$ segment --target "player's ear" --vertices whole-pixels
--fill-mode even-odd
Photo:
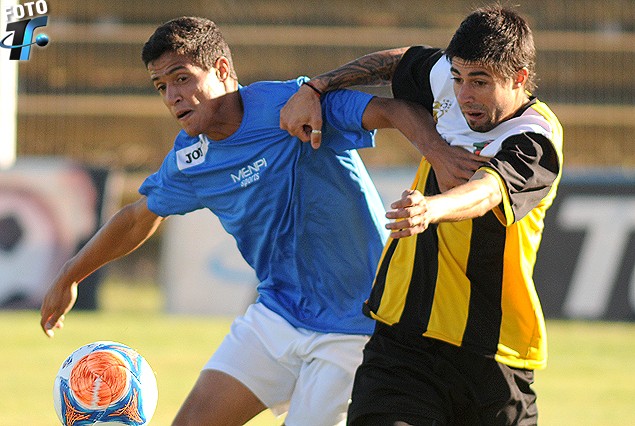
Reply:
[[[527,67],[524,67],[516,71],[514,78],[514,86],[516,87],[520,87],[525,85],[526,84],[529,77],[529,72]]]
[[[229,60],[227,58],[221,55],[216,61],[214,65],[218,80],[222,82],[231,76]]]

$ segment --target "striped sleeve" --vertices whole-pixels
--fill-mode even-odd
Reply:
[[[507,226],[521,219],[530,211],[537,206],[550,190],[560,171],[560,166],[556,150],[550,140],[543,135],[535,133],[523,133],[509,137],[504,141],[499,152],[495,155],[487,166],[482,169],[487,172],[493,174],[498,177],[503,195],[503,201],[501,205],[501,212],[497,215],[503,224]]]

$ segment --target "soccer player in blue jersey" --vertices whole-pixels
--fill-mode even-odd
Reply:
[[[242,87],[237,81],[230,50],[215,24],[207,19],[182,17],[160,26],[145,44],[142,55],[154,86],[182,130],[159,170],[147,178],[140,188],[141,198],[117,212],[74,257],[67,262],[53,282],[41,308],[41,327],[51,337],[75,302],[77,285],[97,268],[136,249],[151,236],[166,217],[206,208],[218,216],[224,228],[235,238],[241,254],[255,271],[259,280],[257,301],[235,320],[228,335],[210,359],[176,417],[174,425],[241,425],[268,407],[276,414],[287,412],[286,425],[333,425],[344,421],[355,369],[361,361],[362,348],[373,328],[373,321],[363,316],[360,308],[368,294],[385,239],[383,206],[356,150],[374,145],[374,128],[397,127],[434,162],[447,148],[434,129],[430,114],[408,103],[352,91],[336,91],[323,95],[311,88],[320,99],[324,122],[321,131],[322,146],[317,149],[280,129],[279,111],[308,79],[256,83]],[[462,169],[476,166],[479,162],[468,155],[461,155]],[[317,134],[318,130],[301,135],[303,141]]]

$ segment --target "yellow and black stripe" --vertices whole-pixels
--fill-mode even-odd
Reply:
[[[529,108],[543,116],[552,126],[551,138],[540,135],[518,135],[505,142],[497,155],[483,169],[499,178],[503,196],[501,205],[479,218],[457,222],[443,222],[429,227],[425,232],[411,237],[388,241],[381,258],[372,292],[364,307],[366,314],[383,323],[406,328],[422,335],[467,348],[481,354],[494,356],[498,361],[513,367],[533,369],[542,368],[546,365],[546,334],[544,320],[532,277],[537,252],[542,235],[544,214],[554,199],[562,168],[562,129],[555,115],[542,102],[534,101]],[[424,158],[419,167],[413,187],[428,196],[439,194],[434,172]],[[524,144],[543,157],[539,162],[552,164],[545,171],[535,164],[515,168],[510,153]],[[543,187],[533,188],[529,195],[521,189],[516,193],[510,182],[524,181],[517,171],[527,169],[532,179],[546,182]]]

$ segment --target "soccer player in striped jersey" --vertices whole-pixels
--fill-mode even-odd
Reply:
[[[532,386],[535,369],[545,368],[547,357],[546,327],[532,276],[543,229],[543,219],[554,198],[562,170],[562,128],[553,112],[533,95],[535,52],[532,33],[526,21],[516,11],[496,5],[478,9],[464,19],[445,50],[420,46],[373,53],[310,80],[321,91],[391,80],[394,97],[419,103],[435,115],[437,130],[449,145],[461,147],[488,159],[467,182],[451,188],[438,183],[438,170],[423,157],[411,188],[405,191],[387,214],[391,236],[383,251],[372,290],[362,309],[378,324],[364,351],[364,360],[356,374],[348,421],[352,425],[528,425],[537,423],[536,397]],[[296,135],[299,124],[319,128],[322,122],[304,88],[282,109],[281,126]]]

